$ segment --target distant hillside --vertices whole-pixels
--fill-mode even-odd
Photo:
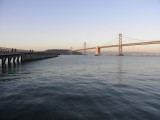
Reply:
[[[70,50],[66,49],[49,49],[45,51],[51,53],[55,54],[66,55],[70,55]],[[80,52],[72,52],[73,55],[82,55],[82,53]]]

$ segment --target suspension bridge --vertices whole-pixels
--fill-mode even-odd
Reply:
[[[95,50],[95,56],[99,56],[101,53],[101,49],[104,48],[111,48],[118,47],[118,54],[116,55],[121,56],[125,55],[123,53],[123,47],[128,46],[132,46],[147,45],[156,44],[160,44],[160,40],[155,40],[151,41],[153,40],[150,41],[136,42],[123,44],[122,41],[122,34],[119,34],[118,40],[118,44],[108,45],[100,46],[92,47],[88,47],[87,49],[86,44],[85,42],[84,44],[84,48],[75,50],[70,50],[71,53],[75,51],[83,51],[83,54],[86,55],[86,51],[89,50]]]

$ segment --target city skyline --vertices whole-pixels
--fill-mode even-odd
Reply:
[[[68,1],[62,0],[56,1],[46,0],[48,1],[36,0],[32,1],[30,0],[26,1],[14,0],[15,1],[7,0],[0,0],[0,40],[0,47],[10,47],[27,49],[42,50],[57,48],[58,49],[64,48],[65,49],[69,49],[72,45],[73,49],[78,49],[83,47],[83,43],[86,42],[89,47],[94,46],[101,45],[105,45],[111,41],[115,37],[115,44],[118,39],[118,34],[121,33],[135,38],[139,38],[145,40],[160,40],[159,30],[160,28],[160,23],[159,25],[160,18],[159,14],[160,8],[160,0],[137,0],[133,1],[123,0],[122,1],[116,0],[100,0],[102,1],[94,0],[66,0]],[[152,46],[153,51],[158,51],[157,48],[154,50],[154,46]],[[134,42],[132,41],[126,40],[125,42]]]

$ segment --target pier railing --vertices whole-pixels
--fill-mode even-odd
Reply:
[[[28,50],[20,49],[12,48],[0,47],[0,54],[11,53],[24,53],[33,52],[33,50]]]

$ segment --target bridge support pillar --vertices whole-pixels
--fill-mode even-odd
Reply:
[[[20,60],[21,56],[18,56],[17,59],[17,63],[20,63]]]
[[[86,55],[86,42],[84,42],[84,55]]]
[[[13,62],[15,65],[16,61],[16,57],[13,57]]]
[[[9,57],[8,60],[8,65],[12,64],[11,63],[12,57]]]
[[[72,55],[72,47],[70,47],[70,55]]]
[[[2,65],[3,67],[6,63],[6,58],[2,58]]]
[[[99,56],[100,54],[100,47],[96,46],[98,47],[96,47],[95,56]]]

